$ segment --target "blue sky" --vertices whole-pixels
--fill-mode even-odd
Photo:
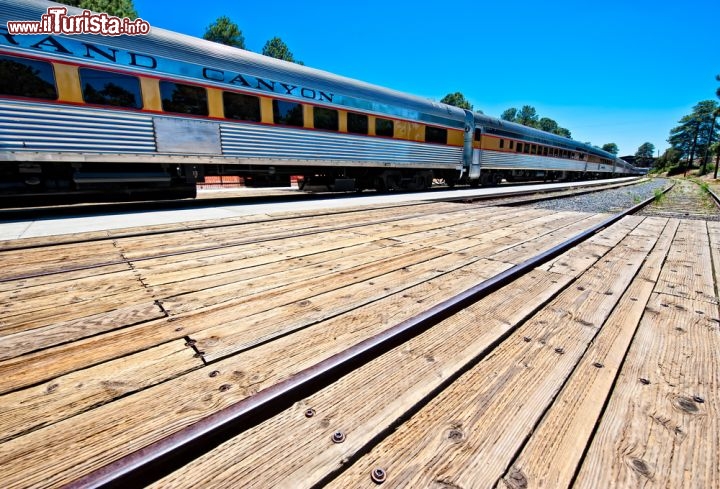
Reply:
[[[436,100],[450,92],[461,91],[477,109],[497,118],[506,108],[532,104],[541,116],[549,117],[571,130],[574,139],[600,145],[610,142],[618,144],[621,155],[632,154],[647,140],[663,151],[671,128],[701,100],[716,99],[715,91],[720,85],[714,78],[720,71],[720,0],[608,0],[587,2],[524,0],[482,1],[459,0],[447,2],[361,0],[356,2],[316,1],[177,0],[171,3],[152,0],[134,0],[138,14],[152,25],[200,37],[216,18],[225,14],[240,26],[249,50],[260,52],[265,42],[274,36],[281,36],[295,56],[308,66]]]

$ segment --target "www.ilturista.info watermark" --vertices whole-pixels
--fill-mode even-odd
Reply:
[[[116,16],[111,16],[106,13],[94,13],[86,9],[79,15],[67,15],[66,7],[49,7],[46,14],[41,15],[41,21],[7,21],[7,30],[10,35],[37,34],[98,34],[108,36],[131,35],[142,35],[150,33],[150,24],[140,18],[133,20],[126,18],[120,18]]]

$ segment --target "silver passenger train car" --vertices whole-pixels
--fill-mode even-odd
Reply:
[[[0,194],[7,197],[48,193],[80,195],[118,190],[131,195],[156,190],[181,196],[194,195],[197,182],[219,174],[283,182],[291,175],[338,190],[379,189],[422,189],[443,178],[447,183],[492,184],[503,180],[555,179],[636,174],[640,171],[613,155],[575,141],[461,109],[288,62],[156,28],[146,35],[123,36],[34,34],[12,35],[6,28],[7,21],[39,20],[52,4],[39,0],[25,0],[0,3]],[[79,15],[83,10],[67,7],[68,15]]]

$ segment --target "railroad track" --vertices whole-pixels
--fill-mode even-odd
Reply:
[[[642,211],[643,215],[673,218],[709,220],[715,221],[720,220],[720,201],[715,193],[709,189],[705,190],[698,183],[678,178],[672,191],[657,199],[649,205]]]
[[[14,250],[54,246],[61,243],[67,244],[92,242],[116,238],[125,238],[233,227],[247,223],[269,222],[297,218],[298,212],[273,213],[272,217],[254,215],[215,219],[205,219],[199,222],[174,222],[149,226],[125,227],[94,232],[69,233],[10,240],[0,240],[0,250]],[[27,221],[37,218],[63,217],[68,218],[83,217],[99,214],[133,212],[164,210],[180,210],[241,203],[250,205],[258,203],[283,203],[310,200],[337,199],[345,196],[341,195],[292,194],[283,199],[276,197],[226,198],[176,202],[149,202],[70,206],[61,206],[46,208],[0,210],[0,218],[6,222]],[[463,202],[484,205],[518,205],[579,195],[634,185],[642,180],[631,179],[620,182],[601,183],[581,182],[590,184],[579,188],[572,186],[540,190],[526,187],[504,188],[502,196],[488,195],[478,195],[471,197],[458,196],[458,192],[436,189],[434,193],[443,197],[432,201]],[[375,210],[422,203],[426,201],[402,201],[371,205]],[[301,214],[303,218],[311,216],[324,217],[336,211],[306,211]],[[362,197],[355,197],[359,199],[358,206],[349,208],[347,212],[368,208],[367,204],[361,204]]]
[[[664,463],[634,455],[599,478],[592,471],[607,453],[595,443],[614,428],[604,415],[645,396],[668,396],[680,411],[713,421],[718,388],[687,380],[696,363],[687,359],[681,380],[666,381],[645,368],[656,365],[665,348],[671,354],[679,323],[698,353],[717,348],[717,284],[719,227],[700,221],[630,216],[650,200],[619,215],[604,215],[444,203],[397,207],[371,213],[336,213],[343,224],[316,228],[319,216],[298,217],[267,229],[266,223],[93,241],[84,258],[73,254],[84,242],[1,253],[55,272],[20,275],[10,266],[0,289],[26,304],[5,311],[0,349],[0,401],[17,415],[0,426],[0,464],[9,470],[8,488],[33,484],[132,487],[322,485],[340,487],[443,484],[520,487],[550,477],[582,487],[602,479],[608,487],[625,472],[663,476]],[[702,470],[718,453],[717,446],[696,446],[697,427],[678,420],[683,443],[666,449],[693,455],[693,467]],[[651,342],[668,323],[664,347],[649,350],[637,338]],[[697,251],[682,257],[684,270],[678,271],[676,251]],[[122,261],[97,258],[120,250]],[[69,262],[95,259],[89,269]],[[63,300],[74,306],[61,313],[55,309]],[[625,371],[638,368],[647,384]],[[74,447],[60,456],[52,454],[61,446]],[[213,238],[223,244],[200,246]],[[287,223],[292,229],[272,234]]]

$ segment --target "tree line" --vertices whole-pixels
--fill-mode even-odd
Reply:
[[[226,16],[220,16],[217,20],[208,26],[203,36],[204,39],[215,42],[247,50],[244,37],[238,25]],[[276,36],[266,42],[261,52],[263,55],[303,65],[302,61],[296,60],[286,43],[279,37]]]
[[[655,164],[656,168],[680,171],[698,165],[701,174],[706,174],[714,154],[716,171],[720,157],[720,129],[717,123],[717,119],[720,115],[720,105],[714,100],[704,100],[694,106],[691,113],[682,117],[678,122],[677,126],[671,129],[668,141],[670,147],[660,156]],[[717,97],[720,97],[720,89],[718,89]]]

